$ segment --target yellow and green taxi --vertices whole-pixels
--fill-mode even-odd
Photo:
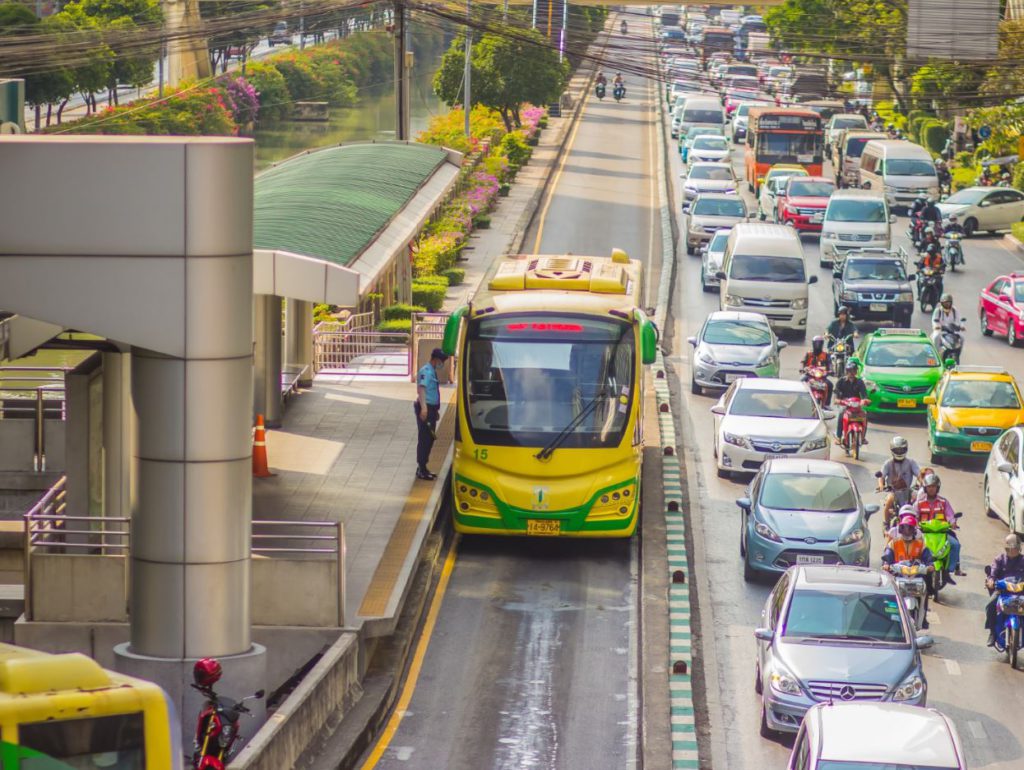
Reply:
[[[877,330],[864,336],[853,359],[859,364],[870,402],[866,408],[867,412],[894,413],[920,413],[926,410],[924,399],[932,392],[942,375],[943,369],[938,353],[928,335],[923,330],[894,328]]]
[[[929,447],[932,463],[940,463],[943,456],[970,456],[988,453],[996,439],[1007,429],[1024,421],[1024,409],[1019,387],[1012,375],[1001,367],[959,366],[946,372],[931,396],[926,397],[925,402],[928,406]]]

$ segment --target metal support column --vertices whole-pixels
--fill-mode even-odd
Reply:
[[[267,427],[277,427],[281,424],[282,408],[281,400],[282,394],[281,383],[282,361],[282,297],[271,295],[253,295],[254,367],[254,409],[256,414],[263,414]]]
[[[130,353],[104,352],[102,356],[103,439],[103,516],[108,517],[131,517],[130,481],[134,411],[131,402]]]
[[[284,353],[285,361],[288,365],[302,367],[303,371],[299,378],[299,386],[308,387],[313,383],[313,310],[312,303],[300,300],[286,299],[285,306],[286,329]]]

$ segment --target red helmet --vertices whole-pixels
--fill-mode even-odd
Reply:
[[[918,521],[915,515],[909,514],[905,514],[899,518],[899,526],[902,527],[907,526],[912,527],[916,529],[918,525]]]
[[[222,672],[222,667],[218,660],[214,658],[205,658],[197,661],[194,666],[193,671],[193,677],[196,685],[207,688],[212,687],[221,678]]]

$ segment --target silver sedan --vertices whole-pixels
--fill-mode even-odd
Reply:
[[[757,313],[737,311],[716,311],[709,315],[697,336],[687,339],[694,349],[691,386],[692,393],[701,394],[704,389],[723,389],[737,379],[747,377],[776,378],[779,373],[779,351],[788,345],[778,339],[764,316]]]

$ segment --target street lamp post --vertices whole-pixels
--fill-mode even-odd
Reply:
[[[466,137],[471,137],[470,121],[471,99],[471,59],[472,37],[470,22],[471,4],[471,0],[467,0],[466,7],[467,21],[464,60],[464,130]]]

